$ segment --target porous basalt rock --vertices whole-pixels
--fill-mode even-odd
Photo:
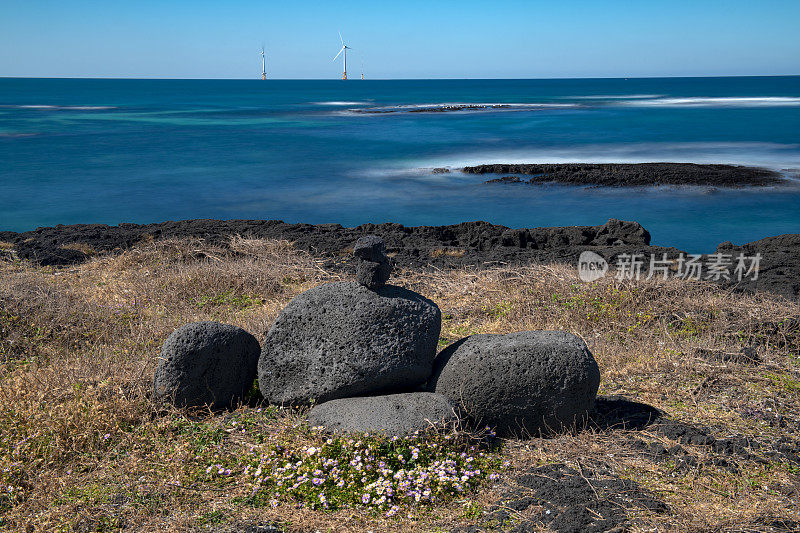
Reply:
[[[599,368],[594,358],[583,341],[573,334],[557,331],[524,331],[504,335],[490,334],[474,335],[460,340],[447,347],[438,356],[427,389],[442,394],[463,408],[468,416],[476,423],[493,427],[503,436],[547,435],[574,427],[588,419],[593,407],[600,380]]]
[[[384,242],[380,237],[373,235],[368,235],[358,239],[354,247],[353,254],[357,262],[356,269],[357,281],[362,285],[370,289],[376,289],[383,286],[389,279],[392,269],[391,262],[386,254]]]
[[[338,399],[320,404],[311,409],[309,416],[309,424],[314,427],[321,426],[332,432],[367,432],[403,436],[435,427],[441,428],[456,423],[458,419],[454,406],[448,399],[441,395],[428,392],[413,392],[387,395]]]
[[[435,303],[412,291],[399,287],[388,285],[372,290],[354,282],[334,282],[315,287],[295,297],[281,312],[265,338],[258,366],[259,386],[264,397],[273,404],[306,404],[313,399],[319,402],[387,391],[409,391],[426,381],[431,372],[441,326],[441,313]]]
[[[261,348],[255,337],[241,328],[216,322],[197,322],[182,326],[174,331],[164,343],[154,378],[154,391],[157,398],[170,401],[179,406],[197,406],[228,407],[243,399],[252,386],[256,375],[256,367]]]

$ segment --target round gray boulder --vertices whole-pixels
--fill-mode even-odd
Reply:
[[[253,385],[260,349],[257,339],[246,331],[235,326],[213,322],[197,322],[185,325],[175,330],[164,343],[154,378],[154,390],[156,398],[170,401],[181,407],[207,405],[214,407],[226,407],[232,405],[244,397]]]
[[[503,335],[491,334],[474,335],[460,340],[445,348],[437,357],[428,389],[445,396],[464,409],[465,413],[476,423],[493,427],[502,436],[548,435],[574,426],[587,417],[593,406],[600,381],[599,368],[593,356],[583,341],[573,334],[557,331],[525,331]]]
[[[319,286],[298,295],[282,310],[264,340],[258,366],[259,386],[264,397],[273,404],[302,405],[313,399],[319,402],[374,393],[408,391],[428,380],[431,372],[441,326],[441,314],[437,305],[413,291],[390,285],[371,290],[355,282],[336,282]]]
[[[435,427],[448,426],[458,421],[455,409],[451,402],[444,396],[428,392],[414,392],[368,397],[344,398],[323,403],[312,408],[309,414],[309,422],[312,427],[322,426],[328,431],[337,433],[366,432],[401,436]]]

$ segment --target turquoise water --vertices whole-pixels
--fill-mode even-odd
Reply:
[[[800,169],[800,77],[656,78],[652,79],[314,81],[0,79],[0,229],[25,230],[62,223],[142,223],[193,218],[250,218],[350,225],[372,222],[437,225],[480,219],[515,227],[599,224],[612,217],[642,222],[657,243],[692,251],[707,251],[726,239],[739,243],[781,233],[800,233],[800,188],[724,190],[701,188],[596,189],[564,186],[484,185],[485,176],[431,173],[431,168],[489,162],[624,162],[669,161],[738,163],[778,169]],[[415,107],[444,103],[507,103],[511,107],[446,113],[411,112]],[[390,113],[358,113],[373,108]]]

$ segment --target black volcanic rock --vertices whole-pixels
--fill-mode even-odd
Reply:
[[[499,109],[521,109],[521,107],[508,104],[443,104],[437,105],[433,105],[413,106],[407,105],[385,106],[349,109],[349,111],[354,113],[373,114],[408,113],[441,113],[471,111],[481,111]]]
[[[427,380],[432,369],[441,327],[441,313],[435,303],[412,291],[388,284],[372,291],[355,282],[335,282],[321,285],[299,294],[282,310],[264,339],[258,365],[259,386],[263,395],[270,403],[292,405],[307,404],[313,399],[319,402],[386,391],[410,391]]]
[[[766,238],[739,246],[726,242],[719,245],[715,252],[731,256],[732,266],[736,266],[738,255],[743,254],[746,259],[748,268],[756,254],[760,255],[756,280],[752,275],[744,276],[740,282],[737,275],[727,282],[740,290],[751,292],[762,290],[782,295],[795,300],[800,294],[800,234],[787,234]]]
[[[356,278],[359,283],[365,287],[373,290],[384,286],[390,276],[392,268],[388,260],[381,262],[377,262],[361,261],[357,263],[356,270]]]
[[[196,238],[217,246],[228,247],[232,236],[289,240],[298,249],[307,251],[324,259],[324,268],[355,273],[356,267],[350,253],[354,242],[362,236],[372,234],[384,240],[388,252],[396,263],[408,268],[450,268],[467,266],[481,268],[497,264],[566,263],[575,265],[581,252],[589,250],[601,255],[612,265],[620,254],[665,254],[674,259],[681,251],[671,247],[651,246],[649,233],[638,223],[611,219],[604,225],[530,228],[511,228],[480,221],[441,226],[425,226],[409,227],[394,223],[366,224],[348,229],[337,224],[290,224],[274,220],[185,220],[143,225],[125,224],[114,226],[99,224],[60,225],[23,232],[0,232],[0,241],[11,245],[0,258],[27,260],[42,265],[65,265],[78,264],[90,258],[90,254],[66,246],[76,243],[83,245],[79,249],[93,250],[96,254],[117,253],[142,242],[172,238]],[[736,290],[764,290],[796,298],[800,293],[800,244],[800,234],[786,234],[738,246],[726,242],[719,246],[726,253],[762,253],[760,280],[734,283]]]
[[[609,224],[620,225],[627,234],[617,232],[614,253],[630,252],[622,246],[646,247],[650,240],[642,238],[647,232],[636,222],[617,223],[613,219],[604,225],[536,228],[523,229],[529,237],[524,248],[513,248],[503,244],[503,235],[510,228],[481,221],[442,226],[425,226],[409,227],[394,223],[374,224],[370,223],[347,229],[337,224],[290,224],[274,220],[200,220],[172,221],[146,225],[124,224],[113,226],[98,224],[45,227],[26,232],[0,232],[0,241],[11,243],[17,257],[44,265],[69,265],[85,261],[89,255],[63,246],[78,243],[99,253],[122,251],[144,241],[174,238],[197,238],[214,245],[227,247],[232,236],[289,240],[296,248],[330,259],[329,267],[351,262],[342,258],[355,241],[364,235],[375,235],[384,240],[386,251],[393,254],[396,262],[410,268],[432,265],[439,267],[453,267],[501,262],[512,263],[574,261],[586,246],[598,246],[598,238],[607,233]],[[443,254],[444,249],[455,253]]]
[[[322,426],[329,432],[367,432],[401,436],[435,427],[448,426],[457,422],[458,418],[454,405],[444,396],[428,392],[413,392],[387,395],[338,399],[320,404],[312,408],[308,416],[310,425],[314,427]]]
[[[505,177],[492,179],[486,181],[484,182],[488,184],[503,183],[525,183],[519,176],[503,176]]]
[[[615,219],[611,219],[603,225],[596,232],[592,241],[592,245],[597,246],[609,246],[631,244],[637,244],[650,245],[651,236],[648,231],[636,222],[628,222]]]
[[[464,167],[462,171],[468,174],[530,175],[529,184],[554,182],[578,185],[590,185],[616,187],[662,185],[697,185],[727,187],[766,186],[782,184],[786,182],[779,173],[764,168],[715,164],[673,163],[601,164],[578,163],[566,164],[492,164]],[[519,183],[512,176],[490,180],[486,183]]]
[[[356,273],[357,281],[362,285],[373,290],[383,286],[388,280],[391,274],[392,268],[391,262],[386,254],[384,242],[380,237],[373,235],[367,235],[359,239],[356,243],[354,247],[353,255],[356,259]]]
[[[165,341],[154,377],[154,391],[157,398],[172,402],[180,407],[209,405],[215,407],[228,407],[243,399],[254,382],[260,350],[259,342],[251,334],[236,326],[212,322],[198,322],[185,325],[175,330]]]
[[[551,434],[580,424],[590,416],[600,381],[598,364],[582,339],[570,333],[559,331],[523,331],[504,335],[492,334],[473,335],[457,341],[446,348],[437,356],[432,375],[428,383],[428,390],[441,394],[463,408],[467,416],[477,424],[492,426],[502,436]]]

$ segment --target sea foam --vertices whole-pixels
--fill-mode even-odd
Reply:
[[[800,97],[765,97],[670,97],[647,99],[632,99],[621,105],[636,106],[682,107],[775,107],[800,106]]]
[[[365,101],[323,101],[319,102],[311,102],[315,105],[326,106],[350,106],[365,105],[369,105],[373,102]]]

